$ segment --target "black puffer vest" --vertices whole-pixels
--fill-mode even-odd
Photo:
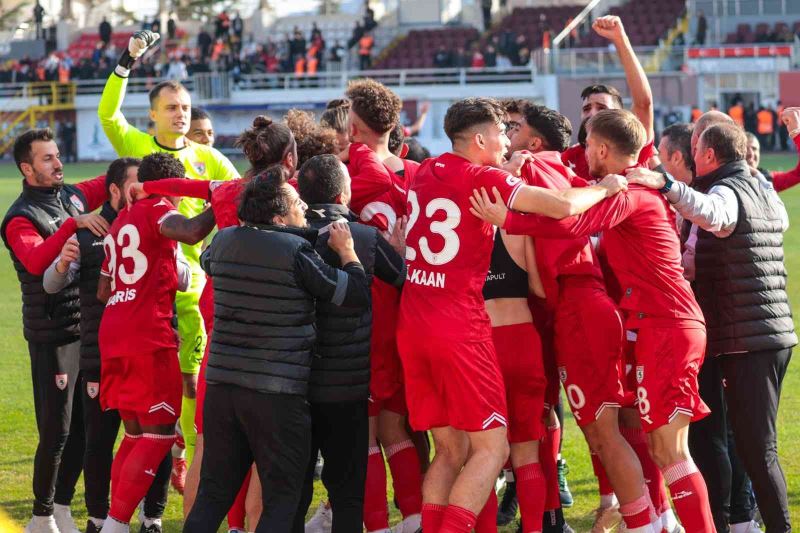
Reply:
[[[44,239],[52,235],[67,219],[84,213],[87,202],[83,194],[78,188],[68,185],[55,188],[43,188],[30,186],[23,180],[23,189],[21,194],[9,208],[3,220],[0,230],[4,242],[10,253],[22,289],[22,309],[24,337],[28,342],[62,345],[78,340],[79,334],[79,293],[77,280],[56,294],[50,295],[43,290],[42,276],[29,273],[15,255],[9,244],[6,229],[10,220],[16,217],[23,217],[29,220]]]
[[[100,380],[100,355],[98,343],[98,333],[100,323],[105,306],[96,296],[101,267],[105,257],[103,238],[95,235],[87,229],[80,229],[76,234],[80,249],[79,293],[80,297],[80,368],[89,380]],[[101,208],[100,214],[111,225],[117,216],[116,212],[107,201]]]
[[[329,302],[318,301],[316,305],[317,334],[309,386],[309,401],[323,403],[365,401],[369,396],[370,366],[370,349],[372,318],[371,306],[365,309],[355,309],[337,306]],[[344,205],[318,204],[309,206],[306,217],[311,227],[318,230],[337,220],[348,220],[354,244],[355,251],[365,271],[368,283],[372,282],[378,238],[378,233],[375,228],[354,222],[355,218]],[[338,268],[342,267],[338,254],[328,246],[328,234],[324,232],[318,236],[315,249],[328,264]]]
[[[753,176],[744,161],[736,161],[724,165],[710,174],[697,179],[694,186],[704,194],[714,186],[729,187],[736,195],[739,204],[738,223],[732,234],[725,238],[717,238],[711,233],[698,228],[695,263],[696,275],[694,284],[695,294],[705,316],[708,339],[706,355],[711,356],[790,348],[798,343],[794,328],[786,288],[787,275],[784,263],[782,216],[779,207],[774,204],[767,189]]]
[[[315,336],[315,302],[313,297],[299,285],[295,272],[296,255],[302,247],[310,247],[316,232],[285,227],[263,226],[228,227],[218,232],[201,259],[202,266],[212,278],[214,293],[214,323],[206,375],[208,384],[228,384],[267,393],[306,395]]]

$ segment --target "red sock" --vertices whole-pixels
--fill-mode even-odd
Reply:
[[[492,489],[486,502],[483,508],[476,518],[475,526],[474,527],[475,533],[497,533],[497,523],[498,501],[495,491]]]
[[[715,528],[710,509],[707,489],[704,479],[693,462],[689,459],[664,468],[664,477],[669,487],[672,498],[673,504],[682,524],[687,532],[698,533],[715,533]]]
[[[640,462],[650,498],[654,507],[660,514],[665,502],[669,506],[669,501],[666,494],[666,490],[662,473],[655,463],[650,455],[645,434],[641,428],[629,428],[620,426],[620,432],[635,452]]]
[[[651,514],[652,507],[649,501],[649,497],[645,495],[632,502],[620,505],[620,511],[626,526],[626,530],[634,531],[638,528],[644,528],[643,531],[651,531],[650,525],[654,520]]]
[[[132,435],[125,433],[112,463],[111,474],[111,496],[113,500],[119,486],[119,477],[124,463],[137,442],[141,439],[141,435]]]
[[[461,507],[452,504],[447,506],[439,533],[468,533],[472,531],[476,524],[476,515],[470,511]]]
[[[593,470],[598,482],[598,488],[600,496],[607,496],[613,494],[614,491],[610,481],[599,457],[596,453],[592,452],[590,454]]]
[[[144,433],[128,454],[118,473],[118,489],[112,497],[111,506],[108,516],[120,522],[128,523],[139,503],[148,491],[152,483],[160,464],[171,448],[175,440],[175,435],[163,435]]]
[[[413,443],[410,439],[385,448],[385,452],[392,476],[394,492],[400,512],[404,518],[421,512],[422,504],[422,478],[419,459]]]
[[[546,482],[543,470],[539,463],[531,463],[515,469],[515,477],[517,484],[517,494],[523,526],[523,533],[541,531],[541,524],[545,506]]]
[[[364,515],[363,519],[367,532],[386,530],[389,526],[389,522],[387,502],[387,483],[385,467],[380,448],[376,446],[370,446],[369,451],[364,500]]]
[[[546,482],[546,493],[545,510],[550,511],[561,507],[557,473],[557,460],[560,437],[561,430],[559,426],[551,426],[546,429],[545,435],[540,446],[540,464],[544,474]]]
[[[436,504],[424,503],[422,507],[422,527],[424,532],[439,533],[447,506]]]
[[[247,493],[249,486],[252,473],[252,467],[248,472],[240,489],[227,515],[228,529],[236,529],[245,530],[246,507],[245,506]]]

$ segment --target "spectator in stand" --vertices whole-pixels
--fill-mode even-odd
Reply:
[[[241,43],[244,27],[244,23],[240,15],[240,11],[236,11],[235,17],[231,22],[231,28],[233,33],[238,39]]]
[[[777,138],[775,142],[775,146],[778,146],[781,151],[788,151],[788,129],[782,119],[785,108],[782,101],[778,100],[776,106],[776,113],[778,117]]]
[[[171,41],[176,38],[176,29],[177,31],[174,15],[173,13],[170,13],[167,23],[167,29],[168,39]]]
[[[476,46],[472,54],[472,58],[470,66],[472,68],[482,68],[486,66],[483,54],[480,51]]]
[[[310,38],[309,40],[313,41],[316,37],[322,38],[322,34],[320,29],[318,28],[317,23],[315,20],[313,23],[312,21],[312,27],[311,31]]]
[[[177,55],[173,56],[166,73],[166,77],[170,79],[182,81],[188,79],[188,73],[186,65],[182,57],[180,57],[176,54]]]
[[[484,62],[486,67],[493,68],[497,66],[497,53],[495,48],[493,45],[489,44],[486,48],[483,54]]]
[[[452,67],[452,57],[450,53],[442,43],[439,47],[434,56],[433,62],[435,68],[448,68]]]
[[[44,39],[44,32],[42,27],[43,19],[45,12],[44,8],[40,5],[39,0],[37,0],[33,10],[33,16],[35,25],[35,29],[36,39]]]
[[[161,33],[160,23],[160,19],[158,13],[154,18],[151,25],[151,31],[155,33]]]
[[[360,21],[356,21],[353,30],[351,37],[348,42],[348,49],[349,49],[356,45],[363,36],[365,32],[364,28]]]
[[[329,54],[329,61],[331,65],[336,69],[341,69],[341,65],[345,55],[345,50],[338,39],[330,49]]]
[[[452,66],[458,68],[469,68],[471,65],[471,58],[463,46],[458,48],[452,58]]]
[[[104,45],[108,45],[111,39],[112,33],[112,28],[106,17],[103,17],[102,21],[99,26],[99,32],[100,38]]]
[[[695,44],[702,46],[705,45],[707,29],[707,21],[702,10],[699,10],[698,13],[696,33],[695,40]]]
[[[483,27],[484,31],[488,31],[491,25],[492,13],[491,15],[493,0],[481,0],[481,6],[483,18]]]
[[[366,31],[359,41],[359,54],[360,70],[368,70],[372,65],[372,51],[374,44],[374,39],[371,31]]]
[[[71,120],[65,121],[67,122],[62,123],[59,131],[60,143],[64,163],[75,162],[77,161],[76,150],[76,128],[74,124]]]
[[[213,40],[211,36],[208,32],[204,26],[198,34],[197,39],[197,44],[200,51],[200,55],[203,60],[209,57],[211,47]]]
[[[299,29],[300,28],[294,27],[293,38],[289,44],[289,49],[292,65],[296,64],[296,62],[304,58],[307,51],[307,44],[305,39]]]
[[[215,36],[217,39],[221,38],[225,38],[228,36],[230,27],[230,20],[226,12],[222,11],[217,17],[215,21]]]
[[[511,61],[508,56],[501,53],[497,55],[496,63],[496,67],[500,70],[507,70],[513,66]]]
[[[364,18],[364,31],[369,32],[377,26],[377,23],[374,17],[374,11],[370,8],[367,0],[366,3]]]

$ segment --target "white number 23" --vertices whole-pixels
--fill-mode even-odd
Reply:
[[[454,230],[461,222],[461,212],[457,204],[448,198],[435,198],[428,203],[425,208],[425,217],[430,219],[439,211],[444,211],[446,218],[441,221],[431,221],[429,226],[431,232],[441,236],[445,242],[442,249],[436,252],[432,251],[429,245],[428,238],[423,236],[419,238],[419,250],[426,262],[432,265],[442,265],[448,263],[456,257],[460,247],[460,241],[458,235]],[[408,192],[408,201],[411,207],[409,220],[406,232],[407,236],[420,217],[421,211],[416,192],[412,190]],[[413,262],[417,257],[417,251],[409,245],[406,249],[406,259]]]

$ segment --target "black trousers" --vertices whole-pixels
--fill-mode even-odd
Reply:
[[[766,527],[766,533],[782,533],[791,531],[786,482],[778,457],[777,444],[777,415],[782,384],[792,353],[791,349],[774,351],[754,352],[745,354],[722,356],[720,366],[725,396],[738,456],[751,480],[757,503]]]
[[[728,533],[730,524],[751,521],[754,515],[754,503],[749,479],[736,453],[723,392],[720,364],[721,357],[705,359],[698,378],[700,395],[712,411],[710,415],[690,425],[689,440],[690,452],[708,487],[709,499],[717,533]]]
[[[89,517],[106,519],[109,508],[109,497],[114,446],[121,422],[118,411],[114,410],[102,411],[99,400],[99,380],[92,379],[82,375],[79,395],[83,405],[84,423],[86,442],[84,458],[84,470],[85,500]],[[171,469],[171,453],[168,453],[156,472],[156,475],[144,501],[144,513],[147,518],[161,518],[166,507]]]
[[[293,395],[263,393],[235,386],[208,383],[204,408],[204,452],[202,460],[199,489],[195,503],[184,525],[184,533],[215,533],[233,502],[251,465],[255,461],[262,487],[263,511],[255,533],[290,533],[297,509],[310,454],[311,426],[309,406],[304,397]]]
[[[318,450],[322,454],[324,461],[321,479],[327,491],[333,515],[332,533],[348,533],[361,531],[363,523],[363,508],[368,456],[369,429],[367,400],[354,402],[332,403],[311,403],[312,438],[312,446],[299,505],[295,516],[293,533],[304,533],[304,520],[313,496],[313,483],[314,471]]]
[[[75,389],[79,381],[79,341],[64,345],[28,343],[33,387],[35,413],[39,439],[34,459],[33,484],[34,501],[32,514],[40,516],[52,515],[53,504],[70,505],[75,491],[75,486],[82,470],[85,440],[82,416],[82,405],[80,401],[73,402]]]

